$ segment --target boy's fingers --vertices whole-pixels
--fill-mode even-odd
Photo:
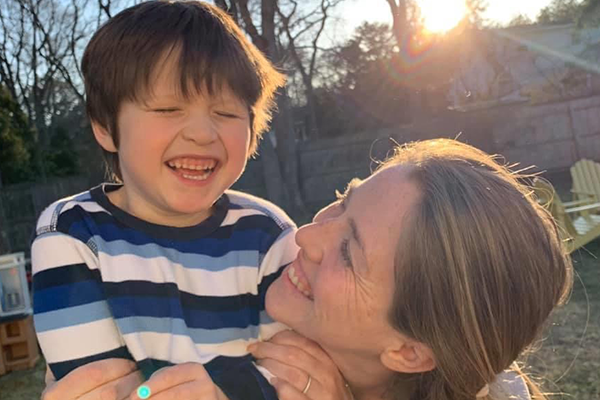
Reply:
[[[47,388],[42,395],[42,400],[66,400],[77,399],[99,387],[104,385],[117,379],[128,375],[136,369],[136,364],[130,360],[120,359],[108,359],[94,362],[75,369],[59,381],[54,383]]]

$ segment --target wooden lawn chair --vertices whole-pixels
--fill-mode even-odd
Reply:
[[[567,249],[569,253],[583,246],[600,237],[600,202],[593,202],[582,203],[586,200],[581,200],[573,202],[563,203],[556,193],[552,185],[547,181],[537,178],[534,182],[534,191],[539,202],[547,208],[555,219],[561,231],[561,236],[567,243]]]
[[[582,159],[573,165],[570,169],[573,183],[573,192],[576,197],[580,199],[584,199],[594,195],[595,199],[595,202],[600,201],[600,164],[590,160]]]

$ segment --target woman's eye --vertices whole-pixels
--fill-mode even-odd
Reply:
[[[341,249],[340,249],[342,257],[347,267],[351,268],[353,267],[352,262],[350,255],[350,248],[349,250],[350,243],[348,239],[344,239],[341,244]]]

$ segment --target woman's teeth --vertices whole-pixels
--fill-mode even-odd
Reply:
[[[288,269],[288,276],[290,280],[299,291],[307,297],[307,298],[312,299],[310,288],[306,282],[306,284],[300,281],[298,277],[295,275],[296,271],[294,267],[293,266]]]

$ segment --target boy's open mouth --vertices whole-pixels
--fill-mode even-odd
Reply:
[[[187,179],[199,181],[206,180],[215,170],[218,164],[218,161],[214,159],[206,159],[184,158],[179,158],[170,160],[165,163],[168,167],[184,178]]]

